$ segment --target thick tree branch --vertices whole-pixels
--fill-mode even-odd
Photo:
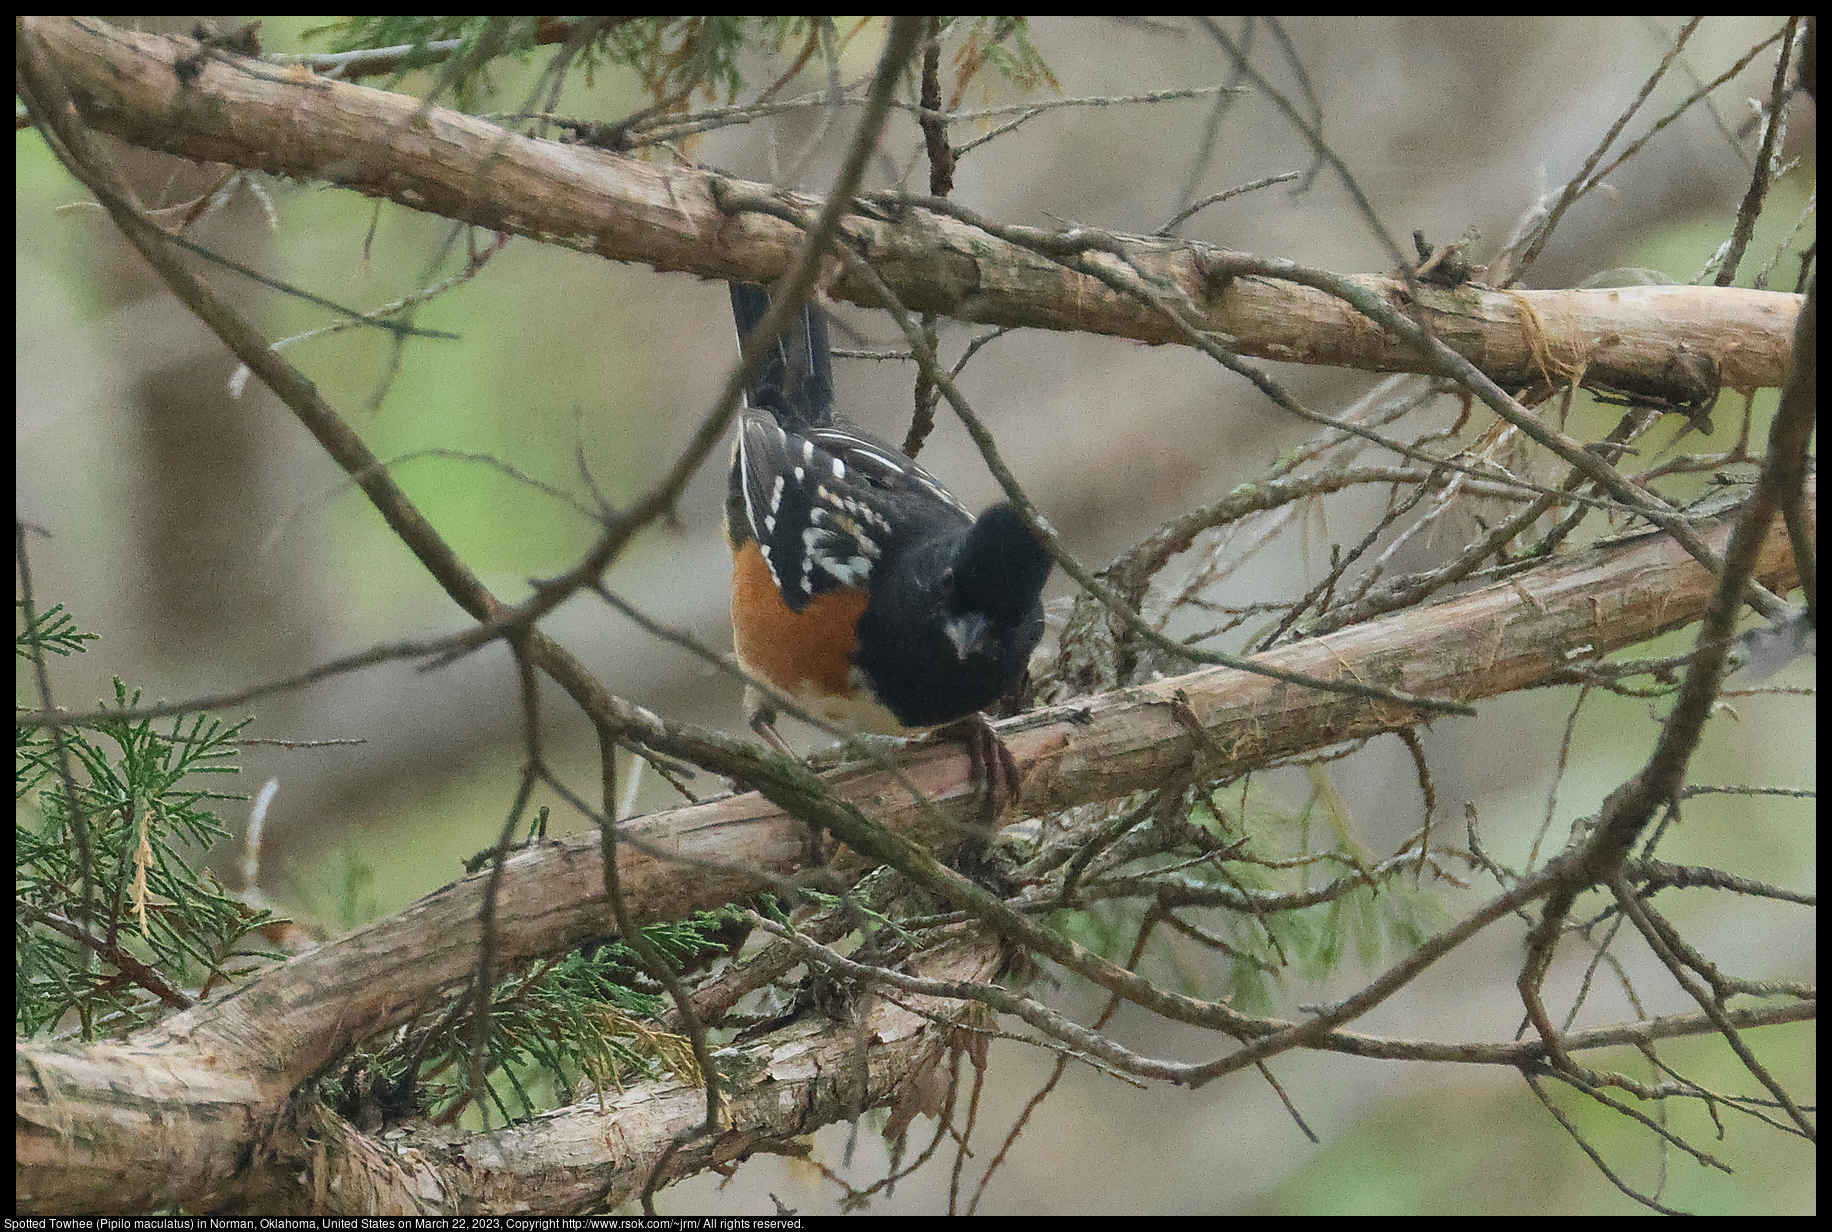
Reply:
[[[799,211],[815,211],[823,202],[704,170],[661,167],[602,150],[528,138],[411,97],[317,77],[308,71],[213,53],[187,85],[172,66],[196,50],[194,40],[128,32],[88,18],[22,17],[16,29],[57,66],[87,123],[131,143],[191,158],[333,184],[467,223],[603,256],[713,278],[773,279],[787,269],[802,241],[795,226],[732,203],[788,198]],[[1440,338],[1508,389],[1571,381],[1676,402],[1695,401],[1710,389],[1752,390],[1784,381],[1801,296],[1729,288],[1659,287],[1499,292],[1470,287],[1420,290],[1422,315]],[[1043,254],[926,208],[920,198],[881,198],[846,217],[845,237],[911,310],[996,325],[1078,330],[1164,344],[1187,341],[1161,312]],[[1229,276],[1227,251],[1187,241],[1089,236],[1090,245],[1119,247],[1135,271],[1185,307],[1188,318],[1246,356],[1382,371],[1438,372],[1411,342],[1388,335],[1338,298],[1274,278]],[[1411,308],[1402,280],[1367,275],[1356,280],[1396,307]],[[870,306],[878,299],[862,279],[841,274],[829,293]],[[1059,246],[1077,237],[1037,231]]]
[[[803,1155],[809,1128],[855,1118],[865,1110],[886,1107],[938,1117],[950,1050],[959,1047],[984,1059],[984,1033],[997,1028],[991,1013],[979,1006],[918,995],[868,995],[861,998],[849,1030],[834,1031],[813,1020],[799,1022],[718,1054],[731,1099],[716,1133],[693,1134],[705,1110],[702,1089],[672,1076],[591,1094],[530,1122],[480,1134],[418,1126],[389,1141],[387,1151],[324,1108],[307,1104],[274,1135],[271,1166],[254,1170],[243,1203],[248,1209],[290,1209],[357,1214],[504,1214],[612,1209],[630,1201],[664,1156],[669,1183],[761,1153]],[[916,971],[932,979],[981,983],[994,979],[1004,950],[998,939],[958,929],[959,936],[916,957]],[[692,1138],[670,1154],[671,1143]]]
[[[120,1043],[23,1047],[17,1052],[18,1182],[40,1210],[116,1201],[123,1210],[179,1201],[229,1177],[298,1084],[360,1039],[391,1028],[470,976],[475,960],[474,927],[484,876],[457,882],[408,910],[262,975],[236,991]],[[1700,617],[1714,592],[1709,576],[1665,535],[1654,534],[1596,550],[1437,605],[1281,648],[1265,656],[1307,674],[1339,673],[1400,684],[1412,692],[1470,700],[1509,692]],[[1211,669],[1042,711],[1002,724],[1001,733],[1024,772],[1023,807],[1033,814],[1119,797],[1173,778],[1234,772],[1413,721],[1376,703],[1299,689],[1230,669]],[[798,869],[807,848],[802,824],[754,793],[635,819],[622,827],[621,881],[630,912],[639,920],[668,918],[739,899]],[[597,838],[590,836],[522,851],[507,863],[497,908],[500,959],[505,965],[567,950],[614,927],[603,900]],[[830,775],[833,787],[892,830],[918,842],[940,844],[936,813],[959,822],[978,816],[977,790],[967,757],[952,745],[909,749],[903,771],[936,805],[921,808],[882,770],[854,767]],[[1779,591],[1795,584],[1786,532],[1776,525],[1759,555],[1757,575]],[[137,1130],[149,1118],[161,1119],[163,1156],[149,1157]],[[1720,551],[1732,529],[1722,525],[1705,535]]]

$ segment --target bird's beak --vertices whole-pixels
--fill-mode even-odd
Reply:
[[[944,624],[944,630],[959,659],[964,661],[972,654],[984,648],[989,632],[987,617],[979,613],[968,613],[947,620]]]

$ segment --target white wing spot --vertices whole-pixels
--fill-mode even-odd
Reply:
[[[771,548],[766,544],[758,542],[760,553],[765,563],[773,584],[780,591],[782,587],[781,579],[771,558]]]

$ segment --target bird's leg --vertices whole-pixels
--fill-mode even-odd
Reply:
[[[750,699],[749,727],[776,751],[789,758],[801,760],[788,745],[774,726],[780,714],[776,709],[760,701],[753,690],[753,695]]]
[[[1009,809],[1018,803],[1022,782],[1015,759],[984,716],[978,712],[931,732],[933,738],[958,740],[965,745],[976,782],[983,791],[981,826],[989,827]]]
[[[982,790],[982,806],[977,824],[963,824],[961,841],[943,857],[946,863],[1003,898],[1014,892],[991,857],[990,841],[1000,817],[1019,802],[1021,779],[1015,759],[982,714],[977,713],[935,730],[929,738],[958,739],[966,746],[974,780]]]
[[[747,690],[747,701],[750,712],[749,725],[755,733],[780,754],[805,765],[805,761],[789,747],[774,725],[780,713],[767,703],[756,690]],[[804,822],[802,863],[809,867],[822,867],[826,862],[826,854],[823,847],[821,833],[817,828]]]

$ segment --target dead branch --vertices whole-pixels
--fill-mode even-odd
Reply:
[[[252,1143],[263,1140],[294,1088],[354,1043],[402,1023],[473,972],[477,913],[485,875],[459,881],[404,912],[267,972],[227,995],[122,1042],[19,1048],[16,1092],[19,1193],[26,1209],[128,1210],[195,1199],[230,1181]],[[1697,619],[1712,595],[1711,578],[1664,534],[1594,550],[1441,604],[1281,648],[1264,656],[1296,671],[1390,681],[1427,696],[1488,697],[1526,687],[1569,666]],[[1417,720],[1382,704],[1303,690],[1232,669],[1212,669],[1043,710],[1002,725],[1001,732],[1023,771],[1023,808],[1037,814],[1119,797],[1177,776],[1214,776]],[[807,848],[800,823],[753,793],[638,818],[624,825],[622,884],[631,913],[640,920],[672,918],[744,897],[797,870]],[[506,965],[567,950],[610,930],[595,836],[541,845],[509,859],[497,904],[499,959]],[[943,841],[934,811],[918,807],[883,771],[853,767],[832,773],[832,786],[892,830],[931,844]],[[954,746],[915,746],[900,763],[905,774],[953,821],[978,812],[968,758]],[[1779,590],[1795,585],[1785,529],[1776,527],[1762,551],[1757,574]],[[145,1126],[160,1123],[158,1151],[149,1151]],[[1722,525],[1706,536],[1721,547],[1731,529]]]
[[[607,151],[520,136],[479,119],[401,95],[220,53],[202,62],[196,79],[182,83],[172,66],[196,51],[194,39],[129,32],[90,18],[22,17],[17,28],[57,66],[86,123],[133,144],[189,158],[332,184],[466,223],[623,261],[713,278],[771,279],[785,271],[803,241],[798,229],[753,207],[775,203],[813,214],[822,200],[696,168],[663,167]],[[1704,387],[1740,390],[1777,386],[1785,379],[1801,296],[1730,288],[1658,287],[1497,292],[1473,286],[1419,289],[1419,308],[1438,336],[1505,387],[1582,382],[1679,403],[1696,400]],[[912,310],[994,325],[1076,330],[1161,344],[1187,341],[1160,311],[1038,251],[928,207],[923,199],[889,197],[847,216],[843,229],[849,243]],[[1334,297],[1278,279],[1233,276],[1227,250],[1177,240],[1034,231],[1036,243],[1108,249],[1244,356],[1381,371],[1438,372],[1438,365]],[[836,297],[876,306],[876,295],[861,279],[841,273],[828,290]],[[1411,307],[1403,281],[1371,275],[1357,279],[1395,307]],[[999,228],[1022,239],[1029,228]]]

